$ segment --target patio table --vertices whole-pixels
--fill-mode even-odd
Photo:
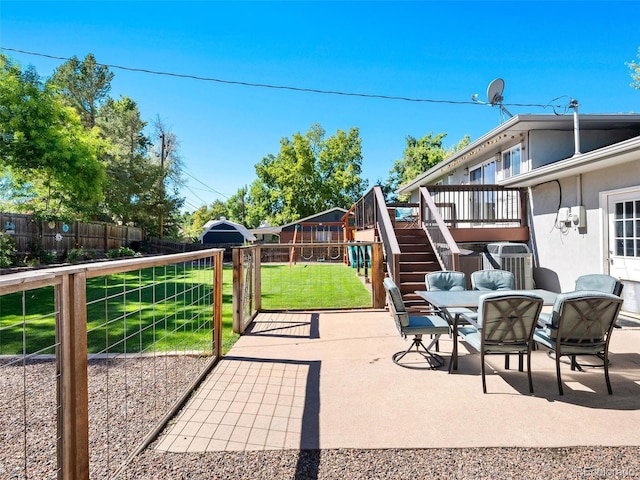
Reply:
[[[468,308],[477,309],[480,297],[484,294],[491,293],[491,291],[474,290],[454,291],[426,291],[420,290],[414,292],[427,302],[444,313],[447,320],[452,327],[453,333],[453,349],[452,353],[451,366],[453,370],[457,369],[458,344],[457,340],[458,322],[459,315],[452,314],[449,309],[458,308]],[[531,290],[516,290],[518,292],[535,294],[543,299],[543,305],[548,306],[553,305],[558,294],[547,290],[539,289],[533,289]],[[494,291],[495,294],[500,292]]]

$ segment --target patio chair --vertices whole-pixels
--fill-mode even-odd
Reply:
[[[448,334],[450,330],[449,323],[439,315],[426,315],[414,316],[407,313],[400,291],[391,278],[385,278],[384,285],[387,295],[389,306],[399,332],[405,339],[409,334],[414,336],[411,346],[405,351],[395,353],[392,357],[394,363],[407,368],[421,369],[426,368],[434,369],[445,364],[441,356],[430,351],[442,334]],[[403,363],[399,361],[413,350],[427,360],[423,365]],[[422,341],[422,335],[434,335],[431,343],[426,347]]]
[[[452,271],[448,271],[439,271],[427,273],[425,276],[425,282],[427,290],[434,291],[462,291],[466,290],[466,275],[464,272]]]
[[[425,284],[428,291],[462,291],[466,290],[467,284],[466,275],[464,272],[444,270],[442,271],[430,272],[425,275]],[[468,308],[462,307],[457,308],[448,308],[448,314],[454,317],[451,319],[455,324],[461,314],[465,314],[468,316],[473,316],[477,314],[474,311]]]
[[[515,280],[513,273],[505,270],[499,270],[488,269],[472,272],[471,279],[472,289],[477,290],[495,291],[498,290],[514,290]]]
[[[509,368],[509,354],[516,353],[520,356],[519,371],[523,371],[523,355],[527,353],[527,367],[529,390],[533,394],[533,388],[531,372],[531,353],[533,342],[533,334],[543,303],[543,299],[537,295],[513,291],[489,293],[480,296],[477,320],[460,315],[462,319],[477,327],[462,327],[459,331],[463,336],[466,343],[479,352],[481,356],[481,369],[483,392],[487,394],[485,374],[485,356],[493,354],[505,354],[505,369]]]
[[[588,290],[595,291],[599,291],[604,293],[608,293],[619,296],[621,295],[623,289],[623,285],[619,280],[612,276],[605,274],[588,274],[577,277],[575,284],[575,291],[581,291]]]
[[[614,326],[622,304],[622,299],[616,295],[594,291],[577,291],[558,295],[551,314],[551,319],[544,327],[535,331],[534,340],[548,348],[555,354],[556,369],[559,394],[563,395],[560,367],[560,357],[569,356],[572,370],[580,368],[576,360],[577,355],[593,355],[598,356],[604,360],[603,364],[608,393],[612,395],[612,390],[609,377],[609,362],[608,355],[609,343]]]
[[[623,288],[623,284],[616,278],[606,274],[587,274],[577,277],[575,284],[575,291],[594,291],[612,294],[617,296],[621,295]],[[540,316],[540,322],[541,326],[551,321],[552,312],[543,312]]]

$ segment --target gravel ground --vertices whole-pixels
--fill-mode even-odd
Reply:
[[[88,366],[89,390],[89,432],[90,472],[92,480],[106,479],[113,475],[134,449],[159,421],[208,361],[206,357],[169,355],[126,358],[91,360]],[[0,360],[0,480],[25,479],[43,480],[57,478],[56,455],[57,424],[56,419],[56,365],[52,359],[31,360],[24,366],[13,358],[3,356]]]
[[[314,480],[352,479],[356,480],[454,479],[542,479],[546,480],[591,479],[627,479],[640,478],[640,448],[581,447],[548,449],[510,448],[435,449],[415,450],[312,450],[300,451],[288,450],[249,452],[230,452],[191,454],[158,452],[147,449],[128,466],[126,479],[190,479],[274,480],[279,479]]]

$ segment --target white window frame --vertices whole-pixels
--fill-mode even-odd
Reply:
[[[530,164],[529,159],[524,157],[524,148],[522,143],[519,143],[506,150],[502,151],[499,155],[499,165],[497,169],[497,180],[503,180],[530,171]],[[519,153],[518,172],[514,174],[514,164],[513,159],[515,151]]]

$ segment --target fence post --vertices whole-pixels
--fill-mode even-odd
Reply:
[[[58,479],[63,480],[89,480],[89,436],[87,352],[86,303],[86,273],[83,271],[62,276],[61,285],[56,287],[56,298],[58,315],[58,365],[60,374],[57,384],[60,412],[58,416],[59,437],[58,442]]]
[[[260,311],[262,309],[261,300],[261,246],[256,246],[252,247],[253,251],[254,269],[254,289],[255,295],[254,302],[256,311]]]
[[[386,294],[383,285],[384,277],[383,258],[382,243],[372,243],[371,276],[372,296],[373,308],[385,308]]]
[[[216,358],[220,358],[222,355],[222,314],[223,292],[223,251],[219,251],[214,254],[213,259],[215,263],[214,270],[214,307],[213,330],[213,338],[214,346],[213,350]]]
[[[233,272],[233,294],[232,298],[233,312],[232,328],[234,333],[241,333],[241,331],[243,320],[243,293],[244,289],[243,280],[243,254],[241,248],[232,248]]]

